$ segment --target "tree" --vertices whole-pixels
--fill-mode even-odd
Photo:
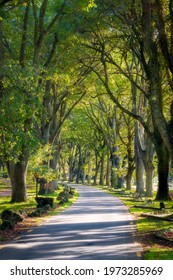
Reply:
[[[95,102],[90,103],[90,106],[86,112],[88,116],[91,120],[93,124],[99,132],[100,133],[101,133],[104,140],[103,145],[103,151],[104,151],[106,145],[109,150],[110,154],[111,166],[111,186],[115,188],[121,187],[122,185],[122,178],[118,176],[118,171],[120,167],[120,159],[117,154],[118,149],[117,142],[118,137],[117,134],[116,108],[107,100],[107,102],[106,103],[106,98],[104,98],[100,96]],[[104,152],[102,152],[102,157],[104,156]]]
[[[97,57],[88,63],[86,58],[81,60],[84,65],[92,70],[102,82],[111,98],[119,108],[141,123],[152,140],[156,150],[159,161],[158,167],[159,183],[157,199],[169,199],[168,184],[169,162],[169,155],[171,158],[171,144],[169,128],[170,118],[164,115],[164,109],[162,83],[163,75],[165,67],[161,73],[161,54],[157,42],[157,37],[155,33],[154,17],[152,11],[153,6],[149,2],[143,1],[141,5],[137,6],[135,1],[129,2],[123,1],[119,4],[111,1],[108,6],[104,1],[101,5],[98,0],[99,14],[97,17],[96,29],[92,28],[92,38],[89,43],[86,39],[83,45],[96,55]],[[114,65],[115,71],[125,76],[139,91],[143,93],[149,103],[150,109],[152,113],[152,126],[150,128],[143,117],[128,110],[124,106],[117,93],[115,97],[115,89],[110,78],[110,73]],[[138,66],[130,69],[129,65],[135,55],[141,66],[141,70],[139,73]],[[144,89],[139,80],[140,77],[147,82]],[[104,21],[99,21],[104,14]],[[142,18],[140,12],[143,11]],[[134,22],[139,23],[134,26]],[[128,66],[126,63],[128,60]],[[137,75],[138,79],[136,80]]]
[[[1,103],[1,132],[2,152],[6,162],[12,185],[12,202],[21,202],[26,200],[26,175],[29,157],[36,148],[35,143],[40,140],[39,130],[41,119],[42,104],[50,106],[46,104],[47,90],[57,69],[52,69],[53,58],[58,59],[57,52],[58,34],[62,35],[61,31],[68,30],[68,23],[72,20],[69,16],[73,16],[73,8],[77,8],[87,10],[92,1],[85,1],[77,3],[72,7],[65,1],[50,4],[47,0],[38,1],[34,0],[24,2],[22,1],[12,2],[8,0],[9,4],[14,4],[14,6],[6,6],[7,1],[3,1],[1,7],[3,8],[2,15],[3,19],[1,23],[0,31],[1,41],[0,47],[2,51],[1,62],[2,66],[0,76],[0,82],[1,94],[3,99]],[[62,29],[62,18],[65,18]],[[75,107],[75,101],[71,107]],[[17,100],[20,100],[19,105]]]
[[[93,150],[95,146],[95,130],[94,130],[90,120],[87,117],[84,111],[81,107],[77,106],[69,118],[66,124],[63,128],[62,133],[62,157],[65,157],[69,167],[68,170],[69,177],[69,181],[73,181],[76,179],[77,184],[82,181],[84,184],[86,179],[91,183],[91,178],[94,174],[92,170],[93,166],[93,157],[94,153]]]

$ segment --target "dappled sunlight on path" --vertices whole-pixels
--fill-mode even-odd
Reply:
[[[134,238],[135,228],[132,217],[128,212],[127,208],[116,198],[99,190],[86,186],[74,185],[80,193],[80,197],[75,204],[60,214],[52,217],[45,223],[22,236],[22,238],[5,246],[4,248],[0,250],[0,259],[75,259],[94,259],[98,260],[105,259],[138,259],[136,253],[141,251],[140,245],[134,242]]]

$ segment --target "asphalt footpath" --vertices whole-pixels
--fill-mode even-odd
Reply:
[[[141,258],[140,256],[142,251],[141,245],[135,241],[135,236],[136,228],[134,218],[129,212],[127,208],[119,199],[113,196],[95,188],[87,186],[72,184],[79,192],[79,197],[75,204],[59,214],[51,217],[44,223],[37,227],[31,229],[16,240],[0,247],[0,260],[59,260],[137,260]]]

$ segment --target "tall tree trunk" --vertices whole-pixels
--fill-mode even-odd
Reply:
[[[11,161],[7,162],[7,167],[10,179],[11,180],[12,192],[11,202],[24,202],[27,200],[26,183],[26,177],[28,162],[28,160],[23,158],[24,157],[20,156],[18,162],[15,162],[17,163]]]
[[[73,147],[69,147],[71,148],[71,152],[72,152],[69,158],[69,182],[73,182],[75,178],[76,172],[76,168],[78,153],[76,146],[71,146]]]
[[[83,178],[83,172],[84,174],[83,169],[83,159],[81,147],[79,145],[78,151],[79,149],[79,153],[78,166],[77,172],[76,183],[79,183]]]
[[[24,68],[25,64],[25,58],[27,42],[27,34],[28,24],[29,16],[30,6],[30,2],[27,2],[26,5],[24,17],[23,28],[21,44],[20,53],[19,61],[22,68]]]
[[[146,196],[148,197],[152,197],[153,193],[153,175],[154,167],[152,161],[150,164],[149,161],[146,167],[145,166],[146,178]]]
[[[106,174],[106,186],[110,187],[110,182],[111,168],[110,155],[108,150],[107,155],[107,159]]]
[[[96,162],[95,167],[94,184],[95,185],[97,185],[98,174],[100,165],[100,163],[97,153],[95,155]]]
[[[128,171],[126,177],[125,175],[126,184],[126,188],[127,190],[131,190],[131,185],[133,172],[134,170],[134,166],[132,166],[129,162],[128,164]]]
[[[140,154],[139,150],[137,146],[137,145],[136,143],[135,152],[135,157],[136,173],[136,192],[140,193],[144,193],[144,167],[141,155]]]
[[[88,171],[87,182],[90,186],[91,184],[91,168],[92,164],[91,157],[91,153],[89,156],[88,167]]]
[[[58,170],[59,156],[59,152],[56,146],[56,149],[53,149],[53,153],[52,158],[50,161],[49,165],[52,169],[57,170]]]
[[[169,192],[169,186],[168,182],[169,168],[170,160],[169,153],[166,147],[163,142],[158,145],[156,149],[158,160],[158,188],[156,198],[158,200],[165,200],[165,201],[170,199]]]
[[[51,81],[49,80],[47,80],[45,86],[45,92],[43,98],[43,106],[44,110],[43,111],[41,123],[41,140],[42,140],[44,144],[48,144],[50,141],[50,129],[51,125],[50,121],[51,109],[51,99],[50,95],[51,91]]]
[[[143,151],[141,147],[140,138],[142,139],[143,137],[143,132],[141,128],[139,128],[139,124],[135,121],[135,132],[134,145],[135,157],[136,175],[136,192],[141,193],[139,194],[144,193],[144,170],[143,155]]]
[[[158,46],[158,43],[155,39],[155,25],[152,21],[154,17],[153,16],[153,6],[150,0],[142,0],[143,20],[143,41],[144,45],[148,58],[148,64],[146,69],[146,63],[144,63],[147,76],[149,81],[150,93],[149,98],[148,98],[152,114],[155,138],[155,145],[156,151],[158,158],[158,177],[159,181],[157,194],[156,199],[160,199],[165,200],[169,199],[168,177],[169,171],[169,158],[173,159],[173,146],[168,124],[164,116],[163,111],[163,100],[161,77],[161,63],[159,59],[160,58]],[[159,20],[159,24],[160,40],[162,37],[162,44],[161,48],[164,54],[164,49],[166,46],[165,41],[163,35],[164,35],[162,27],[163,27],[162,16]],[[158,9],[158,16],[161,16],[160,12],[159,1],[155,1],[157,2],[155,7]]]
[[[136,174],[136,192],[140,193],[144,193],[144,168],[143,161],[141,153],[140,138],[140,132],[142,135],[142,131],[141,126],[139,129],[139,125],[137,121],[135,119],[134,126],[134,130],[135,134],[134,139],[134,144],[135,160],[135,164],[136,170],[135,168]],[[139,107],[137,107],[137,88],[135,84],[131,83],[132,98],[133,112],[133,113],[138,114],[139,114]],[[137,80],[136,81],[137,83]]]
[[[155,152],[154,146],[151,140],[148,135],[146,135],[145,139],[145,146],[146,146],[143,159],[144,164],[145,168],[146,177],[146,181],[145,185],[146,189],[146,196],[151,197],[153,194],[153,173],[155,168],[154,167],[153,160]]]
[[[86,180],[86,176],[85,172],[83,172],[82,177],[82,184],[84,184],[85,186]]]
[[[104,178],[105,164],[105,155],[103,150],[101,160],[100,177],[100,179],[99,184],[103,186],[104,184]]]
[[[112,152],[111,155],[112,166],[111,167],[111,187],[114,188],[118,188],[119,186],[119,179],[117,175],[117,171],[119,168],[119,159],[114,153],[117,149],[118,148],[114,147]]]
[[[116,169],[113,165],[112,163],[111,170],[111,188],[117,188],[117,183],[118,185],[116,173]]]
[[[60,137],[58,136],[55,141],[53,145],[52,143],[52,159],[50,161],[49,165],[52,169],[57,170],[58,170],[58,167],[60,156],[61,151],[62,147],[60,139]]]
[[[0,66],[1,72],[3,68],[4,60],[4,51],[3,36],[3,31],[2,24],[2,20],[0,20]],[[0,101],[1,101],[3,94],[3,72],[2,72],[0,74]]]
[[[62,173],[63,181],[67,181],[68,180],[66,171],[65,166],[65,162],[63,162],[62,165],[62,169],[63,175]]]
[[[73,180],[73,156],[71,155],[69,159],[69,182],[72,182]]]
[[[130,136],[128,137],[129,141],[127,148],[127,165],[128,163],[127,173],[125,177],[126,183],[126,188],[127,190],[131,190],[131,184],[133,172],[135,169],[134,156],[132,154],[132,146],[131,148],[132,142],[132,137]]]

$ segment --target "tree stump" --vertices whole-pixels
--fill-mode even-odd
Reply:
[[[49,204],[52,208],[53,207],[54,201],[54,199],[53,198],[45,197],[36,197],[35,199],[37,203],[37,208],[42,208],[47,205]]]

